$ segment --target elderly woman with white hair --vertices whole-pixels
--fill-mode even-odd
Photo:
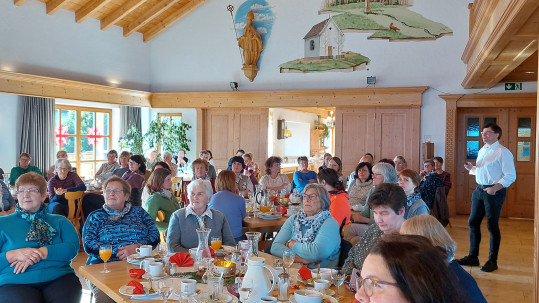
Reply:
[[[331,203],[329,195],[323,185],[311,183],[305,186],[303,200],[303,209],[296,214],[292,216],[286,221],[277,235],[271,247],[271,254],[281,258],[286,250],[292,250],[296,255],[295,262],[302,263],[308,266],[313,267],[318,264],[323,267],[333,267],[338,265],[341,238],[339,232],[339,225],[335,219],[331,216],[329,209]]]
[[[48,206],[49,213],[56,214],[60,214],[66,216],[69,212],[69,205],[67,199],[65,199],[65,192],[85,191],[86,187],[84,183],[76,173],[72,171],[71,163],[66,159],[61,158],[57,160],[55,167],[55,174],[48,182],[49,205]]]
[[[168,247],[169,252],[187,252],[191,248],[198,247],[198,237],[196,231],[199,228],[211,228],[209,240],[213,237],[221,237],[223,245],[236,246],[235,241],[228,222],[224,214],[216,210],[208,208],[208,204],[213,194],[212,184],[207,180],[198,179],[191,182],[187,187],[190,204],[187,206],[174,212],[170,219],[166,243]]]

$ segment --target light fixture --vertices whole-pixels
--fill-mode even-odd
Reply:
[[[230,82],[230,87],[231,87],[233,91],[237,91],[238,89],[238,83],[236,82]]]
[[[291,131],[286,129],[284,132],[284,137],[287,138],[291,137],[292,135]]]
[[[326,120],[326,126],[330,127],[334,127],[335,125],[335,116],[333,111],[331,111],[333,110],[329,111],[329,114]]]
[[[288,138],[292,136],[292,134],[290,130],[287,130],[286,125],[285,119],[278,119],[277,122],[277,139],[284,139]]]

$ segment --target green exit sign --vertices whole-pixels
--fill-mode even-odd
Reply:
[[[510,82],[512,83],[505,83],[505,90],[508,91],[518,90],[522,90],[522,83],[516,83]]]

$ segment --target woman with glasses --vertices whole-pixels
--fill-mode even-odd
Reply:
[[[83,241],[84,249],[88,256],[86,264],[96,264],[104,262],[100,259],[99,250],[101,245],[112,245],[112,255],[108,262],[126,260],[128,256],[136,253],[136,249],[142,245],[152,245],[155,249],[160,239],[158,230],[149,214],[141,207],[133,205],[129,200],[131,191],[131,188],[128,182],[116,176],[113,176],[106,180],[103,185],[105,199],[105,203],[102,208],[95,211],[89,215],[83,228]],[[105,294],[88,281],[88,285],[94,294],[97,302],[114,302]]]
[[[286,221],[277,235],[271,247],[271,254],[278,257],[282,257],[284,252],[291,249],[295,254],[295,262],[304,264],[312,268],[318,264],[322,267],[333,267],[338,265],[341,239],[339,232],[339,225],[335,219],[331,216],[329,209],[331,204],[329,194],[322,184],[312,184],[306,186],[304,191],[303,202],[303,209],[296,214],[292,216]]]
[[[55,166],[55,175],[48,182],[49,203],[48,207],[48,211],[53,214],[59,214],[65,216],[67,216],[69,212],[69,205],[67,199],[65,199],[65,192],[85,191],[86,187],[84,183],[76,173],[71,171],[72,169],[70,162],[66,159],[58,159]]]
[[[71,265],[71,261],[77,256],[79,249],[79,238],[73,225],[64,217],[49,214],[43,202],[47,196],[47,183],[41,174],[32,172],[21,175],[14,184],[18,192],[18,202],[14,213],[0,218],[0,254],[2,258],[0,265],[0,302],[80,302],[82,291],[81,284]]]
[[[43,175],[43,174],[39,168],[30,164],[31,162],[31,155],[28,153],[21,153],[20,157],[19,158],[19,165],[15,167],[12,168],[10,174],[10,184],[11,186],[15,185],[15,181],[23,174],[30,172],[35,172],[41,175]]]
[[[441,223],[433,216],[426,214],[417,216],[405,221],[402,225],[400,231],[401,234],[407,234],[423,236],[430,240],[433,245],[441,249],[444,253],[451,269],[457,277],[459,286],[460,286],[462,295],[466,302],[481,303],[485,303],[487,302],[473,277],[465,270],[461,266],[454,258],[454,254],[456,249],[456,244]]]
[[[265,163],[266,171],[265,169],[266,174],[260,180],[259,184],[261,187],[261,189],[272,190],[279,192],[284,189],[288,192],[290,191],[291,187],[290,181],[286,175],[280,173],[282,160],[280,157],[272,156],[267,159]]]
[[[361,274],[356,281],[357,291],[354,298],[362,303],[370,302],[383,303],[408,303],[419,302],[442,303],[457,303],[466,302],[460,296],[456,277],[448,267],[445,258],[439,249],[433,246],[427,238],[415,235],[408,235],[390,234],[383,237],[373,246],[368,255],[361,270]]]

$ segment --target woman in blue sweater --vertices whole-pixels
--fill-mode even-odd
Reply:
[[[142,207],[132,205],[129,201],[131,190],[130,184],[115,175],[106,180],[103,185],[105,196],[105,203],[102,209],[95,210],[88,217],[83,229],[83,242],[85,251],[88,255],[87,264],[95,264],[104,262],[99,258],[99,249],[101,245],[112,245],[112,255],[108,262],[126,260],[128,256],[136,253],[136,249],[142,245],[152,245],[154,249],[160,241],[159,233],[154,221],[150,216]],[[114,302],[105,294],[88,281],[88,285],[94,294],[97,302]]]
[[[20,176],[15,182],[18,193],[18,202],[14,213],[0,218],[0,302],[80,302],[81,294],[81,285],[71,266],[72,259],[76,257],[80,246],[78,236],[74,227],[65,217],[56,215],[48,214],[43,202],[47,196],[47,184],[42,175],[31,172]]]
[[[299,170],[294,173],[293,181],[295,186],[299,191],[300,195],[302,193],[306,185],[312,183],[316,183],[317,179],[317,174],[313,171],[308,170],[308,158],[305,156],[300,156],[297,160],[299,166]]]
[[[286,221],[277,235],[271,247],[271,254],[281,258],[285,250],[292,250],[296,255],[295,262],[302,263],[310,267],[314,267],[319,262],[321,267],[332,267],[337,266],[339,257],[341,238],[339,232],[339,225],[335,219],[331,216],[329,209],[331,203],[327,190],[321,184],[310,184],[305,187],[303,202],[303,209],[296,214],[292,216]]]

